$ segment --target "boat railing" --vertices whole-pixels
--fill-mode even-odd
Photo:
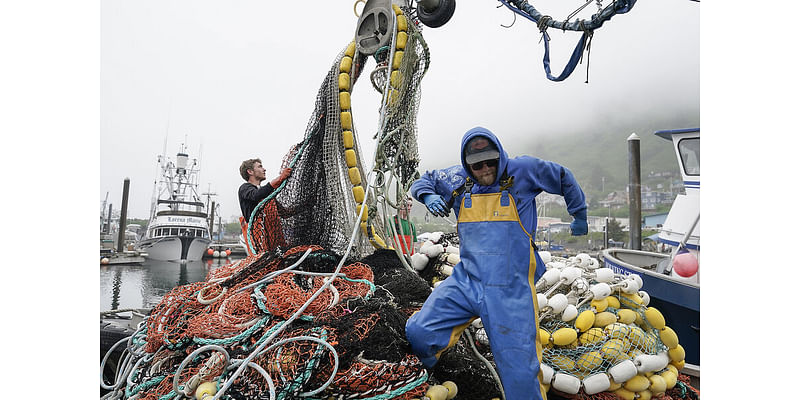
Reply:
[[[175,200],[169,200],[159,199],[157,204],[168,204],[173,205],[175,204],[180,205],[184,205],[200,207],[204,207],[205,205],[204,203],[200,202],[191,201]]]

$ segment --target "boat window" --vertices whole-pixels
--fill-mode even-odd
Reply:
[[[689,139],[684,139],[679,141],[678,145],[678,149],[686,175],[700,175],[700,138],[691,138]]]
[[[170,235],[175,236],[178,234],[178,229],[176,228],[170,228]]]

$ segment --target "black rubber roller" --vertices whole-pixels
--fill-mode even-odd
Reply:
[[[418,2],[417,14],[421,22],[425,25],[432,28],[437,28],[447,23],[454,14],[455,6],[455,0],[439,0],[437,7],[430,11],[426,9],[422,2]]]

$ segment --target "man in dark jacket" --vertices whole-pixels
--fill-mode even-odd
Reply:
[[[260,159],[250,159],[242,162],[239,170],[243,179],[247,181],[241,185],[238,191],[240,206],[245,222],[249,221],[253,211],[260,202],[271,194],[291,173],[291,168],[285,168],[281,171],[279,176],[275,178],[267,185],[261,186],[261,182],[266,180],[265,168],[263,167]]]

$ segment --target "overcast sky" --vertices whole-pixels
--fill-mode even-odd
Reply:
[[[157,169],[157,159],[167,139],[167,155],[172,158],[185,141],[191,157],[201,160],[200,192],[215,192],[224,219],[240,215],[236,191],[242,182],[237,169],[243,159],[261,157],[269,178],[276,175],[280,161],[291,145],[302,140],[319,87],[338,53],[352,40],[357,22],[351,1],[324,0],[297,2],[179,0],[133,1],[108,0],[101,2],[100,186],[98,196],[98,211],[107,191],[115,209],[120,209],[124,177],[131,179],[128,217],[147,218]],[[443,28],[422,28],[431,53],[431,66],[422,83],[422,96],[418,119],[421,171],[456,163],[461,135],[476,124],[491,128],[506,144],[518,139],[589,129],[610,112],[634,115],[651,108],[699,111],[700,76],[699,57],[700,3],[684,0],[639,1],[630,13],[616,16],[596,31],[592,42],[588,85],[584,63],[563,83],[548,82],[542,67],[543,47],[535,24],[519,17],[511,28],[501,27],[513,23],[514,15],[497,1],[458,1],[454,16]],[[375,64],[372,59],[353,90],[353,110],[362,148],[371,160],[379,97],[367,79]],[[560,73],[581,34],[550,29],[552,73]],[[562,0],[536,2],[537,9],[561,19],[571,11]]]
[[[259,155],[273,174],[286,148],[301,139],[318,87],[337,53],[351,40],[356,25],[350,0],[286,1],[82,1],[32,0],[0,2],[0,121],[4,224],[1,232],[6,264],[7,298],[22,305],[7,308],[7,320],[40,327],[42,310],[49,310],[47,324],[59,327],[68,357],[52,358],[65,367],[89,372],[96,368],[97,276],[97,212],[106,192],[119,205],[124,177],[132,178],[131,216],[147,217],[157,154],[161,152],[168,119],[171,154],[186,134],[194,156],[203,143],[204,185],[219,193],[225,216],[238,214],[235,191],[241,179],[235,171],[242,159]],[[789,250],[797,246],[796,173],[797,147],[796,94],[800,89],[794,54],[795,26],[784,22],[796,16],[796,4],[783,2],[703,2],[702,39],[699,32],[701,3],[685,0],[639,0],[631,13],[617,16],[597,31],[592,45],[590,83],[585,85],[582,65],[567,82],[551,83],[542,75],[540,38],[532,24],[519,19],[512,29],[501,28],[513,19],[509,11],[496,8],[491,0],[459,0],[454,18],[442,28],[423,31],[434,57],[425,80],[419,117],[422,170],[438,166],[432,155],[443,152],[441,164],[456,162],[455,146],[465,129],[482,123],[503,137],[549,135],[571,126],[590,126],[604,110],[627,110],[638,115],[647,105],[675,108],[699,103],[698,88],[702,69],[703,176],[704,284],[702,300],[704,312],[703,389],[707,397],[778,398],[785,395],[782,385],[730,384],[730,366],[742,364],[729,323],[749,314],[769,322],[785,319],[786,307],[759,307],[757,301],[730,307],[740,288],[755,288],[754,266],[790,283],[799,278]],[[377,95],[363,78],[355,88],[354,109],[365,149],[377,118]],[[77,393],[96,393],[96,377],[88,374],[57,374],[47,378]],[[554,69],[559,70],[577,40],[576,34],[551,31]],[[52,329],[11,330],[12,343],[44,343],[53,340]],[[10,346],[8,356],[23,370],[41,368],[27,346]],[[758,351],[748,354],[751,365],[780,365],[787,354]],[[13,396],[41,383],[36,374],[17,374],[20,382],[5,389]],[[773,304],[793,305],[793,292],[765,288]],[[772,368],[772,382],[792,382],[792,368]],[[554,3],[578,3],[582,1],[537,0],[533,2],[544,12]]]

